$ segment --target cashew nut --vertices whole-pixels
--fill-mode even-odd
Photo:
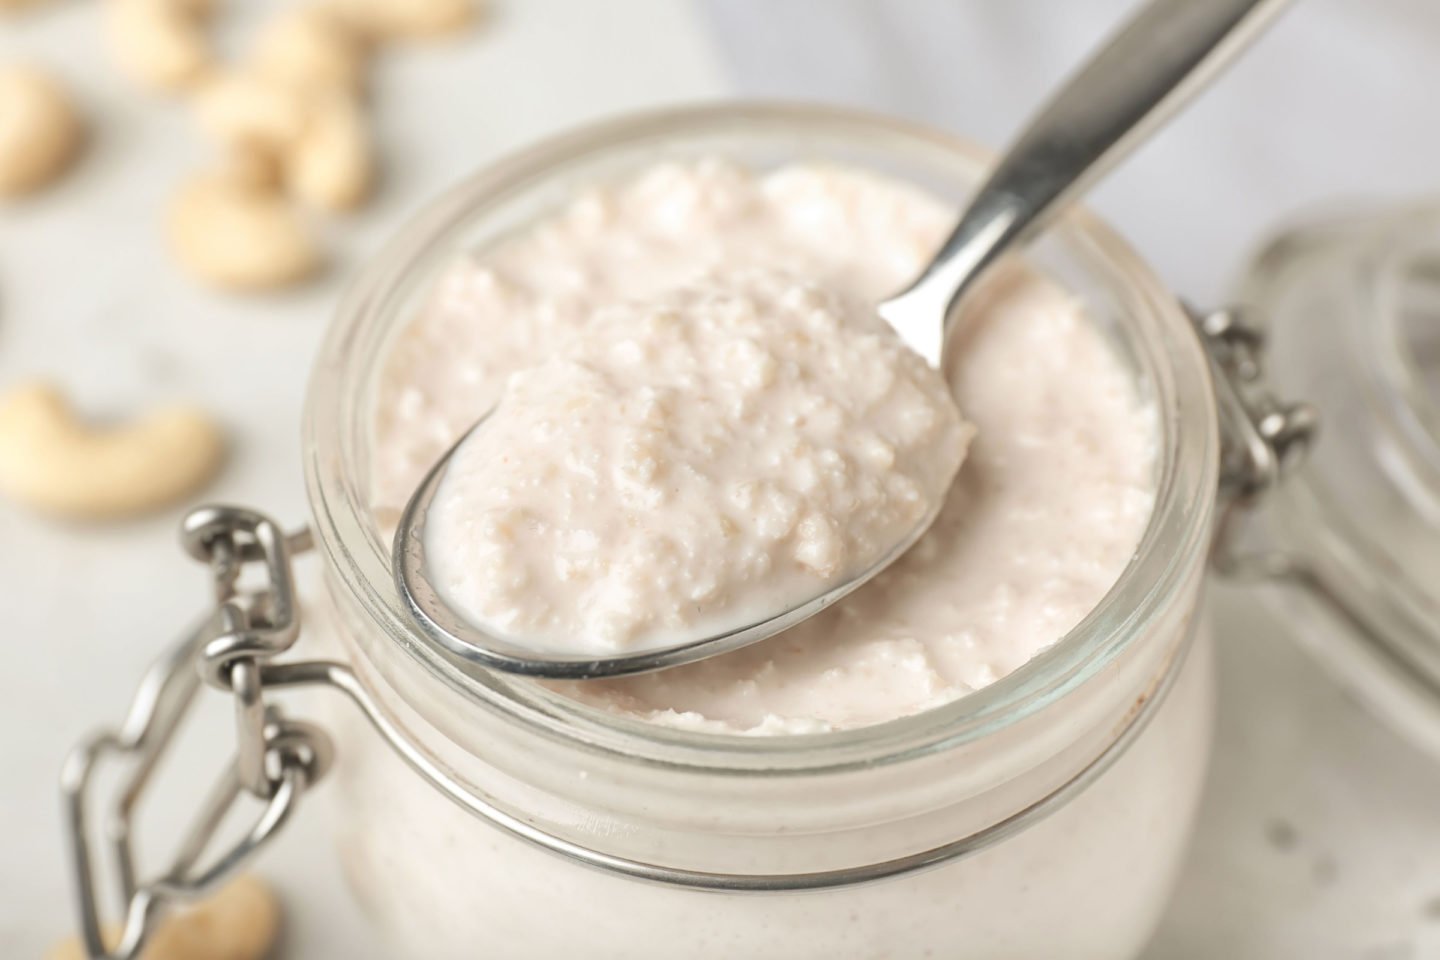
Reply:
[[[475,0],[331,0],[331,8],[361,34],[381,40],[429,37],[454,33],[468,26],[476,16]]]
[[[323,210],[338,211],[354,208],[368,196],[374,175],[368,123],[359,104],[349,92],[323,89],[304,91],[256,74],[234,72],[208,82],[196,99],[196,110],[201,126],[224,146],[271,155],[282,165],[287,186],[301,201]]]
[[[22,11],[39,6],[50,0],[0,0],[0,15]]]
[[[138,84],[159,91],[174,91],[187,88],[207,72],[215,58],[206,31],[211,11],[211,0],[106,0],[110,46],[117,65]]]
[[[279,158],[269,151],[240,148],[230,151],[217,176],[254,191],[267,192],[277,192],[282,184]]]
[[[336,89],[357,91],[362,87],[368,56],[367,44],[334,14],[318,8],[303,8],[282,14],[261,31],[253,55],[253,64],[259,73],[280,83],[305,91]]]
[[[38,189],[56,178],[70,165],[83,138],[82,125],[71,101],[59,83],[43,71],[27,66],[0,67],[0,197],[17,195]]]
[[[194,99],[194,109],[201,129],[225,146],[278,152],[297,140],[306,122],[307,109],[303,98],[295,89],[258,74],[240,71],[227,71],[203,82]]]
[[[274,895],[264,883],[252,875],[242,875],[210,897],[164,920],[141,953],[139,960],[261,960],[273,944],[279,925],[279,905]],[[73,937],[52,948],[45,960],[84,960],[85,952],[79,938]],[[113,947],[117,931],[107,931],[106,941]]]
[[[218,287],[239,290],[267,289],[289,285],[308,277],[320,266],[321,255],[305,219],[290,204],[276,185],[265,174],[265,158],[252,158],[250,171],[229,170],[195,177],[181,187],[172,201],[168,221],[171,244],[180,262],[199,278]]]
[[[15,389],[0,401],[0,492],[32,507],[59,515],[77,518],[112,518],[147,512],[184,497],[204,484],[216,471],[222,459],[223,443],[218,427],[206,416],[191,409],[175,408],[157,411],[129,424],[100,429],[80,422],[64,396],[51,385],[35,384]]]
[[[43,960],[90,960],[80,936],[70,936],[52,946],[45,954]],[[102,931],[102,940],[106,949],[112,951],[119,945],[123,930],[117,925],[106,925]],[[149,960],[142,956],[139,960]]]
[[[319,99],[313,104],[308,124],[285,158],[285,176],[288,187],[300,200],[317,208],[334,211],[352,209],[364,201],[369,194],[373,179],[373,163],[367,122],[358,104],[347,94],[333,94]]]

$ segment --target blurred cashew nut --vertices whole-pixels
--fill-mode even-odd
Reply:
[[[27,66],[0,66],[0,197],[24,194],[43,187],[64,172],[76,154],[83,137],[81,122],[69,97],[57,81],[43,71]]]
[[[200,176],[181,186],[171,207],[168,229],[180,263],[203,281],[228,289],[266,289],[292,284],[314,273],[322,259],[306,218],[288,204],[286,193],[305,206],[332,213],[359,207],[371,194],[376,170],[371,130],[361,98],[372,41],[445,33],[469,25],[475,14],[476,0],[327,0],[279,14],[264,27],[244,68],[212,72],[202,31],[210,0],[108,0],[130,11],[129,29],[129,46],[140,50],[139,36],[147,31],[172,37],[150,45],[171,50],[170,57],[134,57],[136,63],[194,61],[195,69],[163,71],[195,86],[194,108],[200,127],[230,154],[240,156],[260,174]],[[182,48],[194,54],[187,58],[173,54]]]
[[[303,202],[322,210],[341,211],[355,208],[369,196],[373,179],[373,163],[368,123],[358,104],[347,94],[336,94],[320,98],[313,104],[308,124],[285,156],[285,181],[290,190]]]
[[[141,953],[138,960],[259,960],[267,954],[275,939],[279,923],[279,905],[274,895],[262,881],[252,875],[242,875],[210,897],[164,920]],[[78,938],[71,937],[46,953],[45,960],[85,960],[85,952]],[[112,946],[117,938],[113,930],[106,937]]]
[[[476,17],[476,0],[331,0],[330,9],[363,35],[382,41],[436,36],[454,33],[469,26]]]
[[[177,91],[190,87],[209,71],[215,57],[206,30],[211,12],[211,0],[105,0],[109,47],[119,68],[137,84],[156,91]]]
[[[202,88],[194,104],[201,128],[223,146],[259,152],[274,158],[281,168],[286,185],[298,199],[310,206],[330,212],[355,208],[369,196],[374,170],[369,125],[356,96],[340,89],[298,89],[257,73],[236,71],[214,78]]]
[[[172,199],[168,220],[169,240],[178,259],[195,277],[223,289],[256,290],[282,287],[303,280],[315,272],[322,262],[319,248],[308,224],[271,180],[262,158],[251,162],[261,173],[230,170],[197,176],[182,185]]]
[[[129,423],[104,428],[80,422],[65,397],[51,385],[36,384],[18,388],[0,399],[0,492],[30,507],[61,516],[88,519],[107,519],[143,513],[176,501],[199,489],[216,471],[224,455],[220,429],[206,415],[184,407],[156,411]]]
[[[0,0],[0,15],[23,11],[33,7],[37,7],[51,0]]]
[[[248,148],[274,153],[284,150],[298,138],[306,123],[307,107],[303,97],[295,89],[253,72],[230,70],[211,77],[200,85],[193,100],[195,115],[202,130],[223,146]]]
[[[302,91],[341,90],[357,92],[363,87],[369,53],[366,42],[337,16],[320,8],[303,8],[282,13],[262,30],[253,53],[253,66],[258,73],[274,81]]]

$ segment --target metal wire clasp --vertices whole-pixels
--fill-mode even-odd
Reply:
[[[1281,401],[1274,396],[1264,378],[1264,338],[1259,329],[1246,321],[1241,311],[1232,307],[1192,316],[1209,355],[1214,376],[1218,410],[1222,433],[1221,496],[1227,499],[1250,499],[1274,487],[1280,480],[1303,461],[1316,434],[1319,421],[1315,410],[1309,403]]]
[[[227,506],[206,506],[190,512],[182,524],[181,541],[188,553],[209,566],[213,574],[216,608],[210,620],[199,663],[202,678],[213,687],[234,694],[237,728],[236,772],[242,786],[257,797],[269,798],[279,785],[265,765],[267,745],[263,735],[267,719],[260,687],[260,664],[288,650],[299,635],[299,621],[290,562],[291,544],[275,523],[255,511]],[[260,564],[264,575],[263,589],[242,592],[236,587],[241,573],[248,563]],[[308,530],[297,535],[301,550],[309,546]]]
[[[261,684],[262,664],[291,647],[300,631],[290,556],[310,547],[307,531],[287,537],[271,519],[252,511],[231,507],[204,507],[187,515],[181,536],[188,551],[211,568],[216,603],[214,611],[187,639],[153,664],[139,687],[124,725],[92,735],[73,751],[63,767],[61,783],[80,913],[80,931],[88,957],[130,960],[139,954],[165,903],[196,898],[239,869],[285,822],[300,796],[326,773],[333,753],[330,739],[316,727],[286,718],[278,707],[265,701]],[[137,865],[133,824],[135,811],[158,762],[192,706],[202,681],[233,694],[237,721],[237,755],[210,794],[166,870],[142,882]],[[111,757],[130,761],[113,803],[104,810],[103,831],[114,861],[115,881],[123,906],[123,921],[110,953],[101,917],[87,796],[99,763]],[[204,859],[230,812],[246,794],[261,802],[251,829],[218,852]],[[246,570],[258,568],[257,583],[244,585]]]
[[[1264,372],[1264,336],[1258,328],[1247,322],[1241,309],[1231,307],[1207,313],[1189,312],[1205,347],[1212,369],[1221,435],[1221,459],[1218,494],[1220,501],[1219,519],[1212,546],[1212,564],[1223,574],[1236,574],[1256,561],[1254,556],[1243,556],[1233,547],[1239,521],[1304,461],[1317,435],[1319,423],[1316,409],[1309,403],[1279,400],[1273,393]]]

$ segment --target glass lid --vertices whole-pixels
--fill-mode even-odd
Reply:
[[[1401,214],[1332,220],[1291,230],[1271,243],[1255,261],[1241,289],[1241,304],[1266,333],[1269,378],[1278,395],[1304,398],[1319,410],[1320,435],[1304,465],[1264,504],[1262,533],[1247,532],[1248,567],[1289,588],[1277,592],[1301,642],[1319,656],[1339,681],[1421,746],[1440,756],[1440,211],[1409,210]]]

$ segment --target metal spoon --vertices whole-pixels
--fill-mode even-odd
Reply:
[[[1029,124],[976,193],[956,227],[932,262],[909,288],[878,305],[879,312],[909,346],[939,368],[959,301],[991,264],[1043,228],[1052,216],[1108,169],[1227,64],[1282,8],[1286,0],[1152,0],[1076,73]],[[936,509],[879,561],[859,575],[799,605],[758,622],[716,635],[678,638],[675,644],[605,657],[557,654],[489,633],[450,607],[427,578],[424,529],[429,507],[455,451],[485,421],[483,416],[432,468],[406,505],[394,540],[393,569],[397,586],[416,622],[444,649],[464,660],[510,672],[540,677],[576,679],[608,677],[659,669],[716,656],[773,635],[809,617],[871,579],[909,549],[934,520]]]

